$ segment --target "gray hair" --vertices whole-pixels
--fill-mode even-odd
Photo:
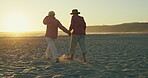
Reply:
[[[49,11],[48,16],[54,16],[55,14],[55,12],[53,11]]]

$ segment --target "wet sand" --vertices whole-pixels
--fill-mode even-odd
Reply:
[[[81,51],[79,47],[77,47],[76,51],[75,60],[72,61],[63,59],[58,63],[56,63],[51,60],[46,60],[42,58],[44,55],[45,49],[46,51],[47,44],[44,37],[26,37],[18,38],[20,37],[13,38],[0,37],[0,78],[53,78],[147,78],[148,76],[148,34],[124,34],[126,35],[118,34],[108,34],[110,35],[105,34],[99,35],[88,35],[86,36],[87,48],[87,63],[81,62]],[[61,36],[63,37],[59,37],[56,41],[56,45],[60,56],[64,54],[69,54],[69,47],[70,39],[69,37]]]

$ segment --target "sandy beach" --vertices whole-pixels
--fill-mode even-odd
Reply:
[[[96,35],[88,35],[86,36],[87,48],[87,63],[81,62],[81,51],[79,47],[77,47],[76,52],[75,59],[77,59],[72,61],[64,59],[66,60],[61,59],[60,63],[56,63],[51,60],[45,60],[42,58],[44,55],[47,45],[47,44],[44,37],[1,37],[0,40],[0,78],[148,78],[148,34],[100,34]],[[61,36],[56,40],[56,44],[60,57],[64,54],[69,54],[69,50],[70,38],[66,36]]]

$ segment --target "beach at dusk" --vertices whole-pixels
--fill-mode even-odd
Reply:
[[[0,78],[148,78],[148,0],[57,0],[0,0],[0,59]]]
[[[44,56],[47,45],[47,44],[44,37],[22,37],[0,38],[0,53],[1,51],[0,60],[0,77],[3,78],[147,78],[148,76],[148,60],[147,56],[148,46],[148,34],[102,34],[98,35],[88,35],[86,36],[87,46],[87,62],[81,62],[81,51],[79,47],[77,47],[75,58],[74,60],[68,60],[63,58],[65,54],[66,55],[69,54],[69,43],[70,41],[68,36],[62,36],[58,37],[58,40],[56,40],[57,47],[59,54],[60,58],[60,62],[56,63],[51,60],[46,60],[42,58]]]

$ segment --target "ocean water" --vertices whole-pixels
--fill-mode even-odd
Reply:
[[[0,32],[0,37],[40,37],[44,36],[45,32],[43,31],[33,31],[31,32]]]
[[[0,78],[147,78],[148,76],[148,44],[148,34],[97,34],[93,35],[87,35],[86,37],[87,49],[87,62],[85,62],[85,63],[81,61],[82,56],[81,55],[81,49],[77,45],[75,56],[74,55],[75,60],[68,60],[63,57],[67,56],[69,54],[69,50],[70,38],[67,36],[59,36],[57,40],[56,39],[56,44],[58,51],[60,59],[60,63],[55,63],[54,61],[50,60],[46,60],[42,57],[44,56],[47,45],[47,42],[46,42],[44,37],[1,37],[0,40]]]
[[[34,31],[30,32],[0,32],[0,37],[43,37],[45,35],[45,31]],[[88,35],[95,34],[148,34],[148,33],[138,32],[87,32]],[[67,35],[67,34],[61,31],[59,31],[58,34],[59,36],[63,35]]]

